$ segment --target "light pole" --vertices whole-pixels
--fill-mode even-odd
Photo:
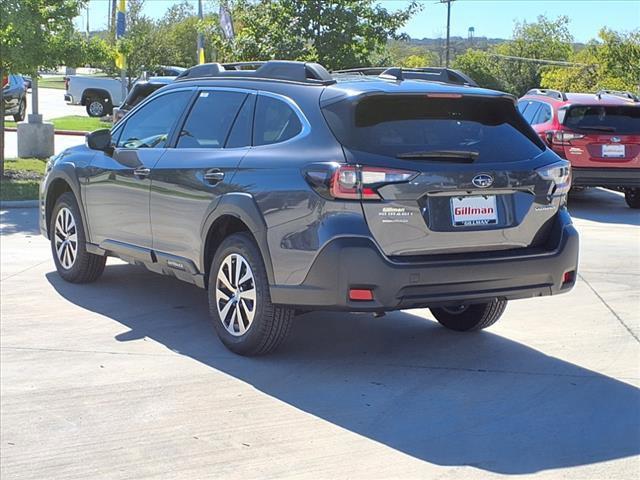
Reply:
[[[450,60],[450,23],[451,7],[451,3],[456,0],[440,0],[440,3],[447,3],[447,23],[446,44],[445,65],[448,69]]]
[[[197,46],[198,64],[205,64],[204,45],[204,41],[203,32],[199,31],[197,38]],[[202,0],[198,0],[198,16],[201,23],[203,19],[203,5]],[[201,24],[199,30],[203,27]]]

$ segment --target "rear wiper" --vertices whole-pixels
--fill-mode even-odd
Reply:
[[[479,156],[479,152],[475,151],[459,150],[431,150],[429,151],[420,151],[401,153],[395,156],[396,158],[405,159],[432,159],[452,162],[471,163]]]
[[[581,130],[594,130],[598,131],[615,132],[616,128],[615,127],[607,126],[579,126],[578,129]]]

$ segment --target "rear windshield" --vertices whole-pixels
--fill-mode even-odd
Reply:
[[[608,132],[622,134],[640,134],[640,106],[572,106],[566,113],[564,119],[564,125],[571,129],[578,130]]]
[[[350,100],[341,101],[324,108],[324,114],[335,136],[347,148],[381,155],[405,157],[413,153],[425,155],[429,152],[471,152],[475,162],[503,162],[523,160],[537,156],[544,148],[540,140],[518,112],[513,103],[508,99],[466,96],[461,98],[429,98],[425,95],[375,95],[366,97],[356,103]]]

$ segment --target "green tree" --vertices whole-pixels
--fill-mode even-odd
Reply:
[[[2,11],[0,17],[0,79],[9,72],[36,75],[40,68],[53,68],[66,63],[68,51],[61,47],[73,40],[73,19],[85,4],[85,0],[2,0]],[[4,175],[4,102],[0,88],[0,177]]]
[[[469,48],[464,54],[460,55],[454,60],[453,67],[466,73],[482,87],[499,90],[504,90],[505,86],[499,79],[499,71],[497,63],[494,57],[489,56],[486,52]]]
[[[599,32],[599,39],[591,41],[586,47],[572,56],[570,60],[578,65],[571,67],[554,67],[546,69],[543,73],[541,83],[543,87],[559,89],[565,91],[592,92],[602,89],[625,90],[640,92],[640,29],[626,34],[618,33],[605,28]]]

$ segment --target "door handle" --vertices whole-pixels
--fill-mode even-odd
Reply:
[[[204,176],[204,180],[208,183],[212,185],[217,183],[223,180],[225,175],[224,172],[218,169],[213,169],[206,172],[205,172]]]
[[[145,178],[149,176],[151,170],[148,168],[144,167],[140,167],[134,170],[134,176],[142,178]]]

